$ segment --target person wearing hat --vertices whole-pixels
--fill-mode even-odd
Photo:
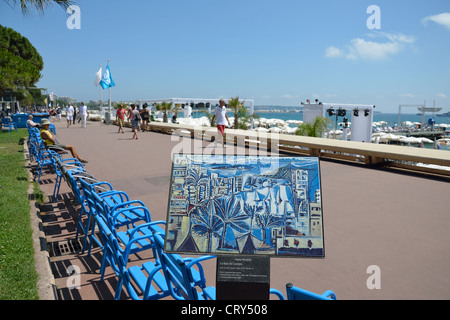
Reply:
[[[74,146],[70,145],[64,145],[57,142],[55,138],[49,129],[50,122],[48,119],[44,118],[41,122],[41,126],[40,135],[46,146],[48,148],[52,146],[55,146],[71,152],[72,156],[77,159],[82,163],[87,163],[89,162],[79,157]]]

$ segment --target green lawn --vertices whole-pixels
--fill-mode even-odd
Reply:
[[[29,184],[23,150],[24,138],[28,136],[28,130],[20,129],[16,132],[0,132],[0,300],[28,300],[39,299],[37,288],[38,276],[35,269],[35,265],[30,214],[30,205],[27,191]]]

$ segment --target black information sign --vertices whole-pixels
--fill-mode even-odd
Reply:
[[[237,255],[235,256],[218,256],[217,261],[216,286],[217,288],[217,300],[268,300],[270,287],[270,258],[263,256],[251,256]]]

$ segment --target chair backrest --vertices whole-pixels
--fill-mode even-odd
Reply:
[[[206,287],[206,281],[203,268],[201,264],[202,261],[214,258],[216,256],[203,256],[196,258],[183,258],[177,254],[164,252],[164,239],[160,233],[154,233],[154,239],[158,254],[167,283],[172,296],[176,299],[181,300],[200,300],[205,298],[201,293]]]
[[[95,223],[97,224],[99,231],[104,247],[104,254],[109,264],[118,277],[122,277],[122,271],[126,264],[121,252],[116,238],[102,215],[94,215]]]
[[[181,256],[177,254],[164,253],[164,240],[160,234],[155,234],[154,239],[157,250],[158,257],[161,263],[163,272],[166,279],[167,285],[172,296],[174,298],[178,300],[189,300],[189,284],[186,283],[184,276],[181,270],[180,262],[182,262]]]
[[[294,287],[292,283],[288,283],[286,286],[287,298],[289,300],[336,300],[336,296],[333,292],[329,290],[322,294],[322,295],[305,290],[298,287]]]
[[[56,128],[54,124],[52,122],[49,126],[49,130],[55,135],[56,135]]]
[[[11,118],[7,117],[3,117],[2,120],[2,125],[7,125],[11,124]]]

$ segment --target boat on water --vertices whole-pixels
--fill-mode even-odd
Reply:
[[[443,113],[439,114],[436,114],[436,116],[441,117],[450,117],[450,111],[448,112]]]
[[[435,113],[440,111],[443,109],[440,107],[419,107],[417,108],[419,112],[424,113]]]

